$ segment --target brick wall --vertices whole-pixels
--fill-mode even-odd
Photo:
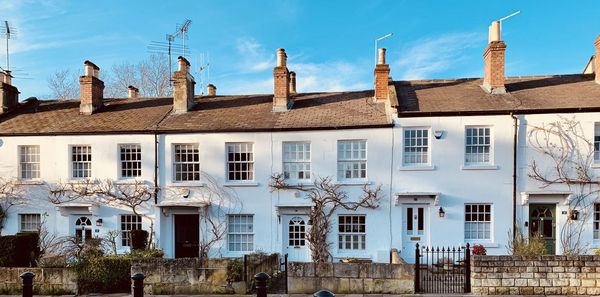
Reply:
[[[54,295],[77,294],[77,289],[76,276],[75,272],[67,268],[12,268],[2,267],[0,270],[0,295],[20,295],[22,292],[22,280],[19,276],[23,273],[29,271],[35,274],[33,281],[34,285],[34,294],[39,295]]]
[[[576,295],[600,295],[600,256],[585,256],[472,256],[472,271],[471,280],[473,293],[487,295],[515,294],[532,295],[557,295],[561,294]]]
[[[331,291],[336,294],[401,294],[414,292],[414,266],[406,264],[359,263],[304,263],[294,262],[288,264],[288,289],[290,294],[311,294],[319,290],[324,289]]]

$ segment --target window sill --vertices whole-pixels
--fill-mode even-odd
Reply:
[[[284,182],[289,185],[294,186],[303,186],[305,187],[310,186],[314,186],[314,183],[310,180],[304,180],[306,181],[298,180],[291,180],[285,179]]]
[[[436,166],[434,165],[422,165],[408,166],[404,165],[406,166],[402,166],[397,170],[402,171],[431,171],[436,170]]]
[[[118,185],[132,185],[141,184],[145,184],[145,181],[143,180],[139,180],[131,178],[123,178],[116,180],[114,183]]]
[[[228,187],[255,187],[259,186],[259,183],[255,182],[227,182],[223,184],[223,186]]]
[[[338,185],[368,185],[372,184],[372,182],[368,180],[345,180],[341,181],[336,181],[335,184]]]
[[[462,170],[497,170],[500,168],[496,165],[463,165],[459,168]]]
[[[77,185],[88,184],[97,184],[97,181],[91,178],[72,178],[68,180],[67,179],[66,183],[71,184]]]
[[[202,182],[172,182],[167,185],[170,187],[202,187],[206,186],[206,183]]]
[[[591,168],[598,169],[600,169],[600,163],[593,163],[591,166]]]
[[[40,180],[34,179],[36,180],[19,180],[15,183],[18,185],[42,185],[45,183],[41,180]]]

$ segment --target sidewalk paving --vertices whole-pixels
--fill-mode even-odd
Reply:
[[[482,296],[484,295],[464,294],[410,294],[406,295],[378,294],[336,294],[336,297],[422,297],[443,297],[447,296],[454,297],[465,297]],[[181,297],[186,296],[209,297],[254,297],[257,295],[144,295],[148,297]],[[551,297],[600,297],[597,295],[501,295],[504,297],[538,297],[542,296]],[[121,297],[132,296],[129,294],[119,293],[121,294],[99,294],[79,295],[79,297],[96,297],[100,296],[105,297]],[[269,294],[268,297],[303,297],[312,296],[312,294]],[[0,295],[0,296],[21,297],[21,295]],[[39,297],[59,297],[57,296],[33,295]],[[61,297],[73,297],[77,295],[58,295]]]

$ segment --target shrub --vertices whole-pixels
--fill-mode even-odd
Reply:
[[[235,282],[242,281],[243,279],[243,272],[244,266],[243,259],[239,258],[236,258],[232,259],[228,259],[227,266],[227,280],[231,282]]]
[[[0,266],[5,267],[28,267],[35,266],[40,253],[38,244],[39,238],[38,233],[17,233],[16,235],[4,236],[0,237],[0,261]]]
[[[534,256],[543,255],[547,253],[544,239],[534,234],[528,238],[525,238],[520,228],[516,228],[514,236],[509,230],[508,237],[509,235],[508,249],[512,255],[523,256]]]
[[[96,293],[117,293],[130,292],[130,279],[131,261],[129,257],[117,256],[103,256],[102,253],[98,253],[98,249],[88,249],[79,257],[73,266],[76,272],[79,294]]]
[[[475,255],[486,255],[487,251],[483,245],[479,244],[474,244],[472,248],[472,254]]]
[[[161,258],[164,256],[164,252],[160,249],[147,249],[135,250],[133,249],[126,255],[132,258]]]
[[[131,248],[134,250],[139,250],[144,249],[146,248],[149,234],[146,230],[133,230],[130,232],[131,238]]]

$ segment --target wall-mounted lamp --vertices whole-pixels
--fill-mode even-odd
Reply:
[[[96,226],[100,227],[101,226],[103,225],[103,220],[104,219],[100,218],[96,220]]]
[[[440,206],[438,213],[439,217],[441,218],[445,217],[445,212],[443,208],[441,207]]]
[[[437,139],[441,139],[443,137],[444,131],[442,130],[438,130],[434,131],[434,137]]]
[[[569,219],[574,220],[578,220],[578,216],[579,212],[578,210],[570,210],[569,215]]]

